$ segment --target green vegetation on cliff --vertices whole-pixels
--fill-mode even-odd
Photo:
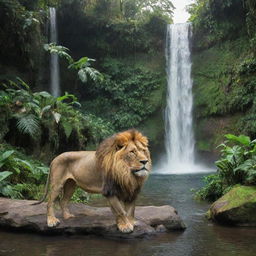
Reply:
[[[193,43],[193,64],[194,94],[196,125],[196,131],[199,150],[215,151],[215,147],[221,142],[224,134],[231,132],[237,134],[241,133],[246,134],[254,138],[256,137],[256,119],[255,121],[256,109],[255,101],[256,93],[256,81],[255,76],[256,72],[255,43],[256,33],[254,28],[256,27],[255,13],[256,7],[254,1],[246,0],[225,1],[211,0],[197,0],[194,4],[190,5],[189,9],[194,30]]]

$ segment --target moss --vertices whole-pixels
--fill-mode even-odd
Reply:
[[[245,204],[246,203],[247,204],[256,203],[256,187],[254,186],[238,186],[240,185],[236,186],[230,191],[218,200],[218,202],[228,202],[228,204],[225,204],[222,208],[221,206],[221,211],[225,211],[230,210],[230,209],[239,207]]]
[[[254,77],[248,74],[248,67],[252,67],[254,63],[249,57],[249,44],[247,36],[243,36],[235,40],[227,41],[215,45],[207,49],[197,52],[193,52],[192,57],[193,64],[192,69],[192,74],[194,82],[193,90],[194,98],[195,131],[198,144],[200,150],[205,150],[216,151],[216,146],[222,142],[223,134],[230,133],[236,134],[243,133],[254,137],[255,129],[253,115],[256,112],[252,109],[255,87]],[[248,119],[253,121],[248,124]],[[248,57],[251,62],[248,64]]]
[[[230,83],[233,83],[232,79],[236,68],[240,63],[247,52],[248,46],[245,38],[241,38],[234,41],[228,41],[220,45],[216,45],[211,48],[198,53],[193,53],[193,64],[192,71],[194,82],[193,93],[194,91],[194,104],[196,109],[197,117],[202,117],[217,114],[224,114],[230,111],[229,98],[234,97],[229,89]]]
[[[256,226],[256,217],[255,213],[256,209],[256,186],[245,186],[237,185],[213,204],[210,209],[208,216],[211,219],[217,220],[218,222],[228,224],[245,225],[249,225]]]
[[[237,134],[239,129],[239,120],[240,120],[242,116],[241,112],[236,114],[223,116],[210,116],[198,119],[197,120],[195,126],[195,135],[197,143],[197,149],[203,151],[208,151],[215,152],[217,151],[216,146],[222,143],[224,139],[224,134],[232,133],[233,134]]]

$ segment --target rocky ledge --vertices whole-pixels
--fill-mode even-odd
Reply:
[[[140,206],[136,207],[135,216],[137,220],[134,231],[129,234],[124,234],[117,230],[115,220],[109,207],[92,207],[79,203],[70,204],[70,210],[76,217],[65,220],[60,216],[60,212],[57,210],[57,216],[61,221],[60,225],[53,228],[49,228],[46,223],[46,202],[39,205],[31,205],[36,201],[24,200],[15,200],[4,198],[0,198],[0,227],[16,230],[36,232],[46,234],[78,234],[95,235],[107,237],[122,238],[130,238],[145,237],[159,233],[181,230],[185,230],[185,225],[174,208],[168,205],[160,206]]]
[[[242,186],[238,185],[233,188],[227,193],[215,202],[212,205],[207,213],[208,218],[221,224],[225,224],[237,226],[247,226],[256,227],[256,186]]]

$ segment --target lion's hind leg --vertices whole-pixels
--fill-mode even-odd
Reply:
[[[63,189],[63,196],[60,202],[60,205],[62,209],[63,217],[64,219],[68,219],[69,218],[74,217],[74,215],[70,213],[69,209],[68,208],[68,203],[72,196],[76,188],[76,184],[74,180],[70,179],[68,179],[65,183]]]

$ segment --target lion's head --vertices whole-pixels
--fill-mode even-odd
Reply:
[[[116,183],[124,191],[131,194],[135,193],[135,191],[139,190],[151,170],[151,163],[150,154],[148,148],[148,139],[136,130],[132,129],[119,133],[118,133],[107,139],[102,142],[97,149],[96,154],[98,162],[100,169],[104,172],[105,182],[109,183],[110,180],[113,187]]]

